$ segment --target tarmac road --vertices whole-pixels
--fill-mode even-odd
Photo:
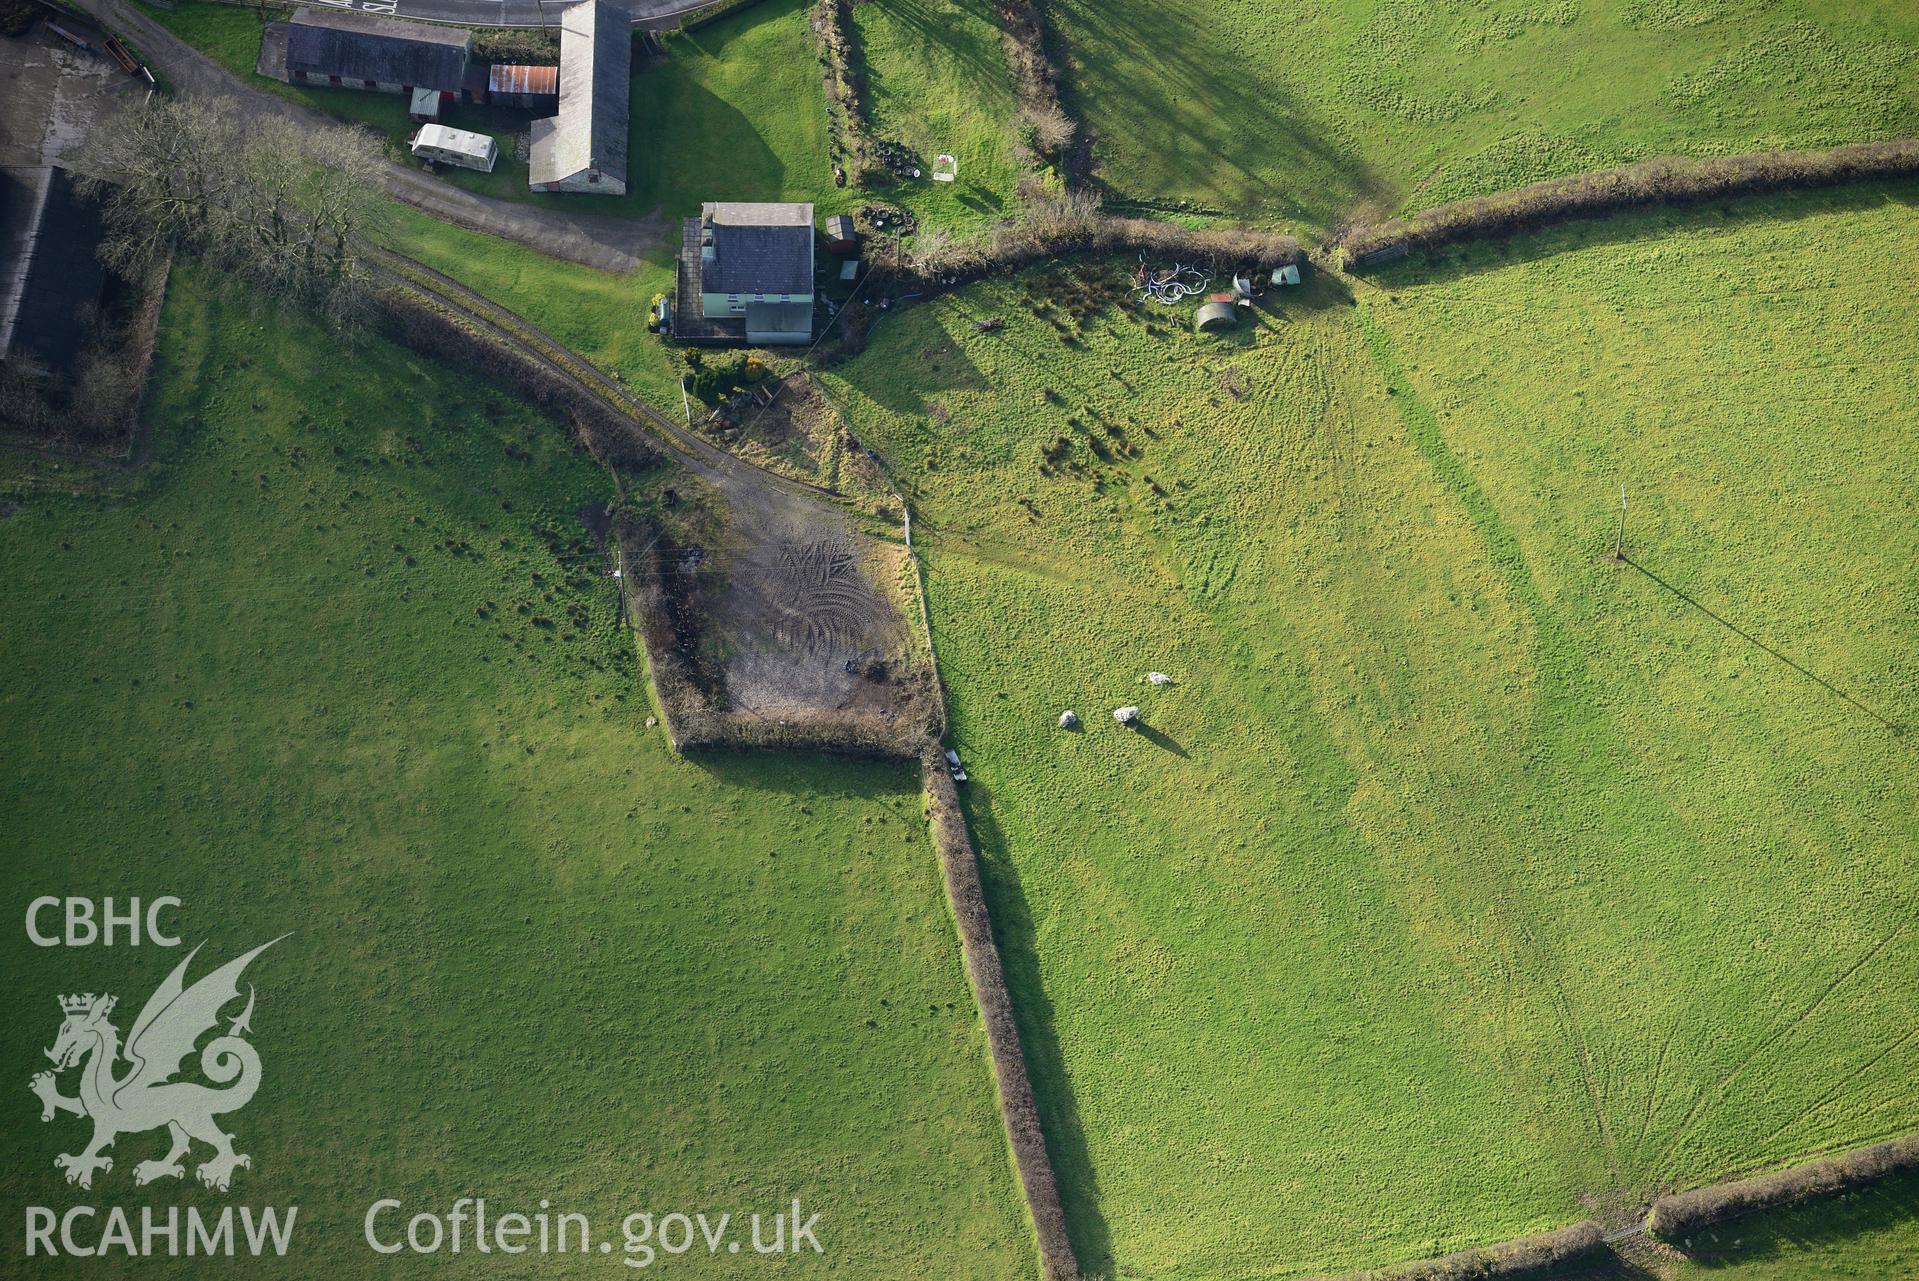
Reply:
[[[404,18],[480,27],[528,27],[557,26],[560,11],[574,0],[305,0],[310,3]],[[716,0],[610,0],[628,12],[636,24],[668,26],[680,15],[710,6]]]

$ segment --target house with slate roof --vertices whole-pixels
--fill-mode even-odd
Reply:
[[[708,202],[699,218],[684,221],[674,333],[687,341],[742,342],[752,345],[803,344],[813,340],[815,250],[814,207],[811,203]]]

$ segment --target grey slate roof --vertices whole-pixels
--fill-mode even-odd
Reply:
[[[562,42],[558,82],[559,110],[550,128],[534,132],[529,179],[535,185],[559,181],[593,168],[623,184],[627,181],[629,101],[632,26],[626,12],[602,0],[584,0],[561,11]]]
[[[304,72],[310,76],[340,77],[343,81],[372,81],[458,92],[463,87],[471,46],[469,31],[412,22],[350,10],[302,8],[298,9],[288,23],[286,65],[288,72]]]
[[[750,341],[762,335],[812,336],[813,304],[802,302],[787,303],[756,303],[747,305],[744,313],[746,333]]]
[[[732,226],[722,224],[714,226],[715,261],[704,268],[705,290],[711,293],[810,293],[813,288],[811,252],[812,228]]]

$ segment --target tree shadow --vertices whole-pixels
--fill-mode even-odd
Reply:
[[[918,58],[929,64],[939,55],[949,58],[956,67],[988,84],[996,85],[1006,78],[1008,69],[996,42],[984,50],[956,37],[950,19],[945,15],[949,10],[970,11],[975,7],[957,0],[943,0],[938,8],[915,0],[883,0],[879,5],[901,28],[918,38]],[[891,92],[890,86],[869,68],[869,77],[876,95]],[[982,9],[971,14],[988,26],[995,25],[995,19]],[[856,22],[861,17],[859,5],[854,10]]]
[[[1919,1222],[1919,1171],[1913,1171],[1856,1190],[1771,1213],[1766,1212],[1728,1222],[1694,1240],[1683,1252],[1692,1262],[1706,1269],[1731,1268],[1751,1263],[1813,1253],[1855,1243],[1867,1235]]]
[[[640,209],[660,208],[669,217],[695,216],[703,200],[777,201],[786,197],[789,189],[787,165],[762,136],[760,126],[740,109],[698,81],[685,58],[673,58],[651,70],[636,73],[631,82],[632,103],[629,124],[629,204]],[[760,22],[775,20],[789,5],[770,5],[747,9],[740,18],[757,20],[735,29],[730,19],[695,34],[708,38],[691,46],[710,55]],[[698,190],[682,190],[681,184],[703,169],[691,160],[723,156],[722,179]]]
[[[1069,1241],[1083,1274],[1109,1275],[1113,1264],[1111,1233],[1100,1211],[1100,1188],[1084,1136],[1076,1096],[1057,1038],[1053,1006],[1044,989],[1038,957],[1037,932],[1016,866],[1008,853],[1006,840],[993,814],[991,790],[975,780],[961,791],[962,808],[977,847],[982,882],[1005,978],[1012,999],[1021,1042],[1066,1220]]]
[[[1073,58],[1054,60],[1064,68],[1064,98],[1071,114],[1096,135],[1100,94],[1125,103],[1132,136],[1127,152],[1151,155],[1154,169],[1174,190],[1121,193],[1155,198],[1220,199],[1236,210],[1279,209],[1310,223],[1328,226],[1357,204],[1388,203],[1388,186],[1371,166],[1312,125],[1314,110],[1271,78],[1248,75],[1243,66],[1253,51],[1236,46],[1219,32],[1196,24],[1180,8],[1069,0],[1053,23],[1056,42],[1071,45]],[[1113,152],[1111,141],[1094,138],[1096,151]]]
[[[915,351],[900,353],[903,365],[910,365],[912,377],[871,378],[862,382],[858,390],[879,405],[897,415],[926,416],[934,399],[943,392],[989,390],[993,387],[964,345],[936,323],[921,327],[929,343]],[[948,297],[949,308],[975,324],[988,316],[963,294],[955,294]],[[896,301],[890,310],[897,312],[913,304]],[[893,341],[903,341],[896,328],[887,337]],[[887,323],[897,325],[900,318],[896,317]]]

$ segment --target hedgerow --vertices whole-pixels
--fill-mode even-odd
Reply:
[[[1676,1244],[1701,1230],[1747,1214],[1858,1187],[1896,1173],[1919,1169],[1919,1135],[1911,1135],[1756,1177],[1720,1183],[1662,1197],[1655,1202],[1646,1224],[1650,1232]]]
[[[1364,1281],[1470,1281],[1497,1278],[1514,1280],[1539,1275],[1562,1266],[1601,1247],[1604,1233],[1596,1222],[1588,1220],[1561,1229],[1362,1274]]]
[[[1085,192],[1044,198],[1030,204],[1020,219],[972,238],[958,239],[936,230],[919,234],[904,265],[885,268],[900,286],[925,292],[954,287],[988,275],[1006,272],[1074,253],[1144,252],[1149,254],[1197,258],[1212,257],[1224,263],[1248,263],[1265,268],[1297,260],[1298,240],[1285,234],[1247,227],[1192,229],[1152,219],[1112,216],[1101,211],[1095,198]]]
[[[811,25],[821,63],[829,120],[829,142],[850,184],[864,186],[886,170],[875,161],[866,89],[864,59],[852,13],[852,0],[818,0],[811,11]]]
[[[377,297],[387,317],[392,335],[404,345],[452,364],[461,365],[502,386],[515,390],[537,405],[559,412],[575,428],[582,443],[598,463],[618,473],[638,473],[659,462],[659,454],[641,427],[606,404],[514,348],[493,340],[406,290],[395,288],[380,291]]]
[[[995,0],[1002,37],[1002,45],[1011,71],[1015,96],[1030,145],[1040,154],[1064,162],[1077,136],[1078,128],[1062,103],[1059,72],[1047,56],[1044,20],[1036,0]]]
[[[1076,1281],[1079,1273],[1066,1230],[1065,1217],[998,950],[993,933],[975,849],[970,838],[956,788],[937,743],[931,743],[921,760],[930,820],[970,980],[988,1036],[988,1046],[998,1086],[1003,1120],[1034,1224],[1045,1281]]]
[[[1360,267],[1414,250],[1428,250],[1448,243],[1513,234],[1556,221],[1654,205],[1676,205],[1787,188],[1833,185],[1865,178],[1919,174],[1919,139],[1900,139],[1814,151],[1776,151],[1713,159],[1657,158],[1618,168],[1548,180],[1506,192],[1449,203],[1406,218],[1355,226],[1334,240],[1350,266]]]

